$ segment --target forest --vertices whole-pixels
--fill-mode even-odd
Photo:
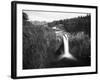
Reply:
[[[86,16],[85,17],[83,16],[82,18],[82,16],[74,18],[61,20],[57,21],[52,21],[54,22],[48,23],[49,28],[50,27],[57,26],[59,26],[59,24],[62,24],[62,28],[63,26],[67,32],[73,33],[77,32],[75,33],[79,32],[83,32],[82,31],[86,34],[89,35],[90,38],[91,23],[91,16],[89,15]]]

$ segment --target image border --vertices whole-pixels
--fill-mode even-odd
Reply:
[[[98,31],[97,33],[98,27],[97,28],[98,20],[98,7],[97,6],[93,6],[81,5],[63,4],[49,3],[45,3],[35,2],[31,2],[17,1],[12,1],[11,6],[11,78],[15,79],[26,78],[30,78],[43,77],[47,77],[60,76],[75,75],[91,74],[97,74],[98,70],[98,63],[97,58],[98,60],[97,56],[98,56],[97,51],[98,47],[97,49],[98,40],[97,42],[98,35]],[[94,8],[96,11],[96,30],[95,28],[96,32],[95,30],[96,34],[95,38],[96,36],[96,43],[95,41],[96,47],[96,71],[94,72],[89,72],[81,73],[77,73],[63,74],[56,74],[48,75],[44,75],[30,76],[32,75],[28,76],[22,76],[18,77],[17,74],[17,36],[16,38],[17,34],[17,4],[26,4],[41,5],[46,5],[44,6],[48,5],[51,6],[68,7],[68,6],[71,7],[75,7],[90,8]]]

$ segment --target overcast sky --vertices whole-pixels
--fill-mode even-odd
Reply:
[[[81,13],[73,13],[69,12],[71,13],[67,12],[65,13],[61,12],[63,13],[59,12],[48,12],[44,11],[46,12],[42,11],[27,11],[29,10],[25,11],[27,10],[23,11],[24,12],[28,15],[29,19],[29,20],[34,21],[42,21],[51,22],[55,20],[67,19],[76,17],[80,16],[84,16],[88,15],[84,13],[85,14]]]

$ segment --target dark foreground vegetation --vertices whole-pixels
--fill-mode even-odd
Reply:
[[[45,25],[35,25],[28,21],[28,17],[26,13],[23,13],[23,69],[32,69],[43,68],[66,67],[89,66],[91,65],[90,61],[91,55],[90,56],[91,51],[90,46],[91,48],[90,42],[91,44],[90,37],[90,15],[83,17],[81,17],[70,19],[61,20],[52,22]],[[60,51],[63,47],[62,41],[60,42],[56,39],[56,35],[52,29],[53,26],[57,26],[64,27],[62,28],[66,30],[65,31],[69,33],[69,50],[72,55],[74,55],[77,59],[77,61],[72,60],[68,59],[66,59],[58,60],[59,55],[61,55],[61,53]],[[62,25],[64,26],[61,26]]]

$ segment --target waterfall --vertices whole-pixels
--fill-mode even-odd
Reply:
[[[71,59],[76,60],[74,57],[74,55],[73,57],[71,53],[70,55],[69,48],[68,36],[65,32],[62,36],[63,38],[64,48],[64,52],[60,57],[60,59],[67,58]]]
[[[65,31],[62,30],[57,27],[53,27],[52,29],[56,31],[55,32],[57,36],[61,36],[63,40],[64,47],[64,51],[61,51],[63,54],[62,53],[59,57],[59,59],[67,58],[68,59],[78,60],[71,54],[70,55],[69,48],[68,35]]]

